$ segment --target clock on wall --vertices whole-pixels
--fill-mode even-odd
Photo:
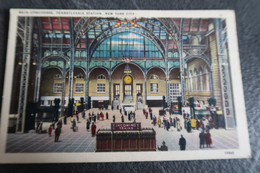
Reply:
[[[128,75],[127,74],[124,78],[124,83],[128,84],[132,83],[132,77]]]

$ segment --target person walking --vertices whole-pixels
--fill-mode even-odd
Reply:
[[[191,131],[191,125],[190,120],[187,120],[187,126],[186,124],[187,128],[187,132],[190,133]]]
[[[90,127],[90,120],[87,120],[86,127],[87,131],[89,131]]]
[[[177,126],[177,131],[180,131],[181,130],[181,126],[180,121],[181,120],[177,119],[177,124],[176,122]]]
[[[204,148],[205,140],[205,134],[203,130],[202,130],[200,134],[199,133],[200,144],[200,148],[204,147],[202,148]]]
[[[94,123],[96,123],[97,116],[94,114],[93,119]]]
[[[86,111],[85,113],[86,109],[85,108],[82,112],[82,118],[85,119]]]
[[[145,115],[146,119],[148,119],[148,112],[146,110]]]
[[[179,140],[180,151],[181,150],[185,150],[186,148],[186,140],[183,136],[182,134],[181,137]]]
[[[123,124],[124,122],[124,117],[125,116],[121,115],[121,120]]]
[[[96,126],[94,122],[93,121],[91,128],[92,137],[94,137],[96,134]]]
[[[151,121],[153,119],[152,110],[153,109],[149,108],[150,117]]]
[[[166,128],[168,132],[170,128],[170,121],[168,119],[166,122],[167,123],[167,127]]]
[[[107,121],[109,119],[109,115],[107,111],[106,113],[106,117]]]
[[[115,123],[115,115],[113,115],[113,123]]]
[[[79,122],[79,113],[80,112],[76,111],[76,116],[78,124]]]
[[[157,123],[159,128],[161,127],[161,119],[159,115]]]
[[[75,118],[72,123],[72,128],[73,132],[76,132],[76,123]]]
[[[61,129],[60,126],[56,126],[58,127],[55,129],[55,138],[54,142],[59,142],[59,138],[61,133]]]
[[[51,127],[54,125],[50,125],[49,129],[48,130],[49,137],[51,137],[52,132],[53,128]]]
[[[207,133],[205,135],[205,140],[207,148],[209,148],[212,143],[211,135],[209,131],[207,131]]]
[[[100,120],[100,113],[97,113],[97,120]]]
[[[190,121],[191,121],[191,125],[192,129],[195,129],[196,127],[197,121],[192,117]]]

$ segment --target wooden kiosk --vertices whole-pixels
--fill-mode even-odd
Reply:
[[[97,131],[96,138],[96,152],[102,152],[123,151],[156,151],[156,133],[153,128],[141,128],[141,123],[111,123],[111,129],[100,129]]]

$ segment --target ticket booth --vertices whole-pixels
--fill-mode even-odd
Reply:
[[[111,129],[100,129],[97,131],[96,138],[96,152],[100,152],[131,151],[156,151],[156,133],[154,129],[152,128],[141,128],[141,123],[111,123]]]

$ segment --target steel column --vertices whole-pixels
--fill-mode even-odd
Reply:
[[[73,89],[74,73],[74,63],[75,53],[75,49],[74,40],[75,42],[74,35],[74,23],[73,18],[71,18],[69,19],[70,33],[70,59],[69,80],[69,99],[73,98]]]
[[[31,52],[32,32],[33,21],[31,17],[25,17],[24,20],[24,29],[23,52],[23,56],[22,58],[24,63],[23,64],[21,70],[20,89],[18,107],[18,114],[16,126],[16,132],[20,132],[23,133],[24,131],[25,125],[26,109],[27,105],[28,87],[29,78],[30,66]]]
[[[183,23],[184,23],[183,19],[181,19],[180,26],[179,44],[179,48],[180,62],[180,68],[181,84],[181,90],[182,102],[185,106],[186,104],[186,87],[185,70],[185,62],[184,58],[185,58],[183,55],[183,37],[182,39],[183,33]]]
[[[38,46],[38,52],[36,60],[36,72],[35,81],[34,98],[34,102],[38,102],[39,100],[40,92],[41,76],[41,70],[42,70],[41,68],[42,64],[41,60],[42,56],[42,36],[41,23],[40,18],[37,18],[36,20],[39,31],[38,34],[38,43],[37,48]]]

